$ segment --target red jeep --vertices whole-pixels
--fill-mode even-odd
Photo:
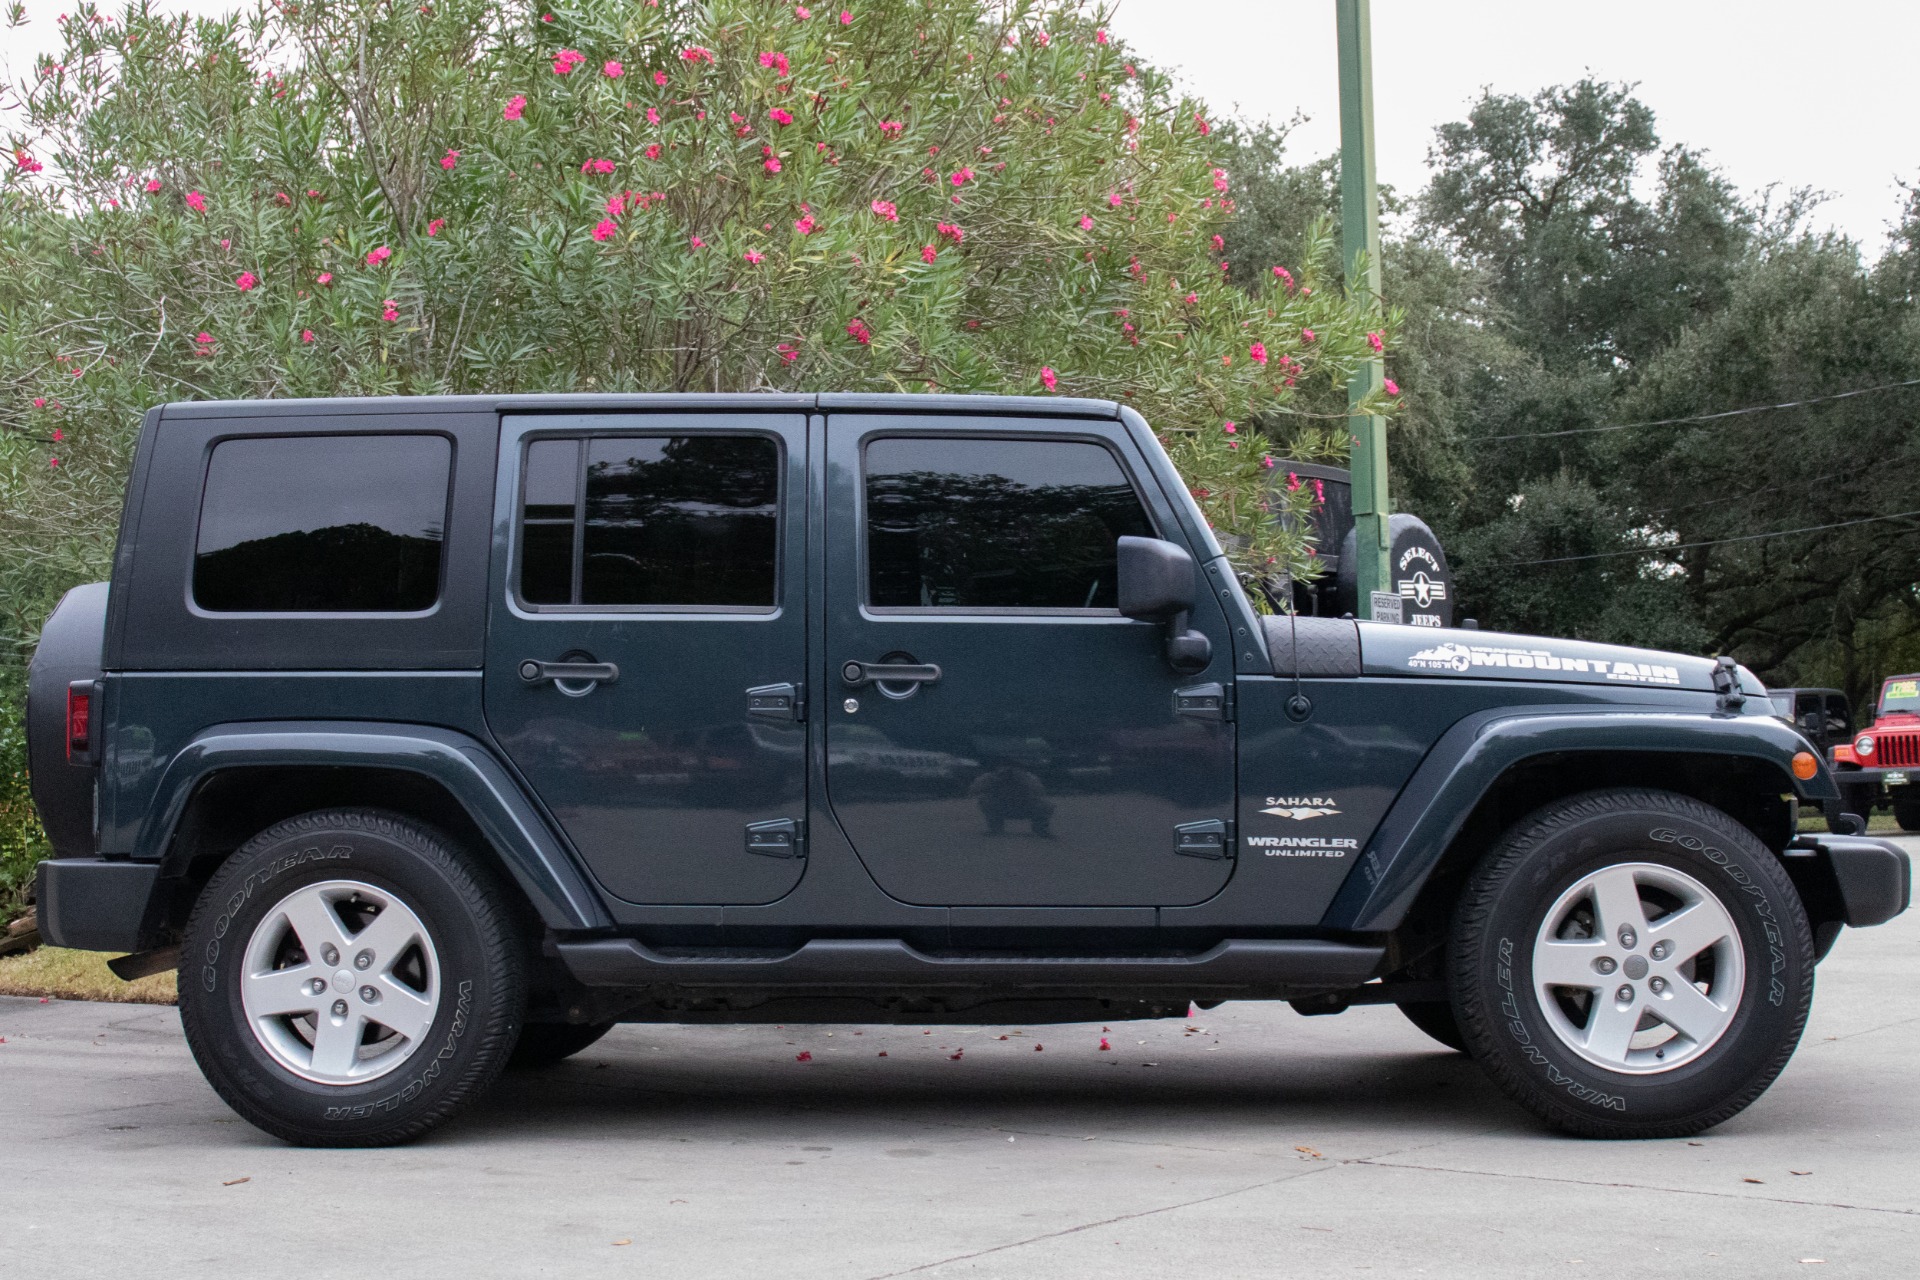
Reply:
[[[1889,801],[1899,826],[1905,831],[1920,831],[1920,730],[1920,673],[1890,677],[1883,686],[1872,723],[1855,736],[1851,744],[1834,747],[1833,758],[1848,809],[1866,816],[1875,802]]]

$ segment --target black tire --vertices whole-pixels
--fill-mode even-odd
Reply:
[[[1893,812],[1898,826],[1905,832],[1920,832],[1920,801],[1900,801],[1893,804]]]
[[[1467,1052],[1467,1046],[1451,1004],[1443,1001],[1401,1003],[1397,1007],[1413,1025],[1439,1043],[1456,1052]]]
[[[402,816],[366,810],[315,812],[281,822],[250,840],[221,866],[197,901],[186,928],[179,986],[180,1013],[190,1049],[214,1090],[242,1117],[273,1136],[303,1146],[370,1147],[406,1142],[428,1132],[485,1091],[506,1064],[520,1029],[526,998],[524,948],[500,885],[442,834]],[[282,904],[338,891],[324,885],[357,885],[406,907],[421,926],[432,951],[412,950],[406,963],[433,967],[437,1003],[423,1000],[419,1035],[394,1066],[373,1078],[328,1084],[304,1077],[267,1046],[306,1039],[318,1070],[318,1013],[306,1024],[275,1018],[273,1034],[256,1033],[241,988],[249,945],[280,930],[274,967],[300,968],[310,963]],[[352,925],[355,897],[331,912],[348,945],[369,933],[370,920]],[[318,999],[365,992],[353,970],[342,966]],[[357,1029],[350,1056],[357,1059],[381,1028]],[[316,967],[349,964],[345,953]]]
[[[509,1068],[514,1070],[537,1069],[555,1065],[593,1045],[608,1033],[615,1023],[587,1024],[529,1023],[523,1029],[509,1061]]]
[[[1724,813],[1687,797],[1659,791],[1621,789],[1580,794],[1542,809],[1513,827],[1483,859],[1458,902],[1450,941],[1449,980],[1455,1012],[1469,1051],[1510,1096],[1557,1128],[1586,1137],[1641,1139],[1690,1136],[1725,1121],[1753,1102],[1777,1077],[1796,1047],[1808,1015],[1814,984],[1814,948],[1803,906],[1778,859],[1745,828]],[[1730,984],[1736,960],[1745,977],[1727,987],[1717,1031],[1701,1040],[1669,1042],[1680,1064],[1662,1067],[1649,1060],[1654,1049],[1623,1040],[1622,1070],[1599,1065],[1564,1041],[1533,983],[1536,943],[1550,911],[1568,911],[1565,898],[1584,878],[1612,867],[1632,878],[1678,872],[1677,882],[1712,897],[1727,924],[1724,947],[1701,969],[1688,965],[1685,980],[1715,985],[1722,962]],[[1655,989],[1679,996],[1679,977],[1659,988],[1641,952],[1603,960],[1598,951],[1616,949],[1598,924],[1594,936],[1560,934],[1554,939],[1593,944],[1598,963],[1618,966],[1590,997],[1582,1033],[1592,1040],[1612,993],[1628,991],[1629,1011],[1651,1006]],[[1636,940],[1646,949],[1664,926],[1658,904]],[[1650,1029],[1644,1015],[1628,1013],[1634,1026]],[[1601,910],[1597,896],[1587,904],[1596,918]],[[1647,899],[1655,890],[1638,892],[1643,913]]]

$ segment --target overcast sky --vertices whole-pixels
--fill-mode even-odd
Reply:
[[[1682,141],[1705,150],[1736,184],[1751,193],[1770,183],[1819,188],[1833,197],[1817,215],[1878,253],[1900,200],[1895,178],[1920,178],[1920,5],[1916,0],[1865,0],[1830,6],[1763,0],[1373,0],[1378,177],[1410,194],[1424,181],[1424,157],[1436,124],[1461,118],[1481,87],[1521,94],[1586,74],[1639,84],[1639,96],[1656,111],[1662,142]],[[1339,137],[1333,0],[1121,0],[1112,26],[1148,60],[1174,71],[1215,109],[1283,122],[1302,112],[1310,119],[1295,135],[1293,156],[1301,161],[1334,151]],[[13,72],[30,66],[34,53],[58,47],[55,19],[73,0],[26,0],[31,26],[0,34],[0,58]],[[160,8],[217,11],[230,7],[219,0],[163,0]]]

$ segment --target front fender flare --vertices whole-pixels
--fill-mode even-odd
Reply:
[[[263,766],[310,766],[375,768],[417,773],[443,786],[466,811],[545,923],[556,930],[585,930],[609,927],[613,922],[581,870],[505,767],[480,742],[465,734],[431,726],[346,721],[222,724],[203,730],[168,763],[132,850],[134,860],[163,860],[193,794],[204,780],[225,769]]]
[[[1592,710],[1575,706],[1486,711],[1458,721],[1435,743],[1393,803],[1321,921],[1323,928],[1380,932],[1398,927],[1426,880],[1480,800],[1503,774],[1528,758],[1573,752],[1686,753],[1744,756],[1773,765],[1802,800],[1838,801],[1839,793],[1828,768],[1822,763],[1811,780],[1795,780],[1790,766],[1794,754],[1810,749],[1796,729],[1774,718],[1694,712]]]

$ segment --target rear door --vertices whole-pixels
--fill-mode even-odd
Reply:
[[[486,708],[491,731],[557,820],[601,885],[620,899],[643,904],[751,904],[773,901],[801,876],[807,761],[800,689],[806,662],[805,575],[806,418],[782,413],[508,415],[502,428],[495,564],[486,671]]]
[[[1225,822],[1233,813],[1232,725],[1177,713],[1176,688],[1232,678],[1223,614],[1204,590],[1193,621],[1215,641],[1214,668],[1183,679],[1170,670],[1162,626],[1121,617],[1115,606],[1115,540],[1174,529],[1172,516],[1117,422],[842,415],[828,419],[827,624],[822,679],[831,808],[869,872],[890,895],[919,905],[1126,906],[1191,904],[1214,894],[1230,875],[1229,841],[1181,840],[1181,824]],[[923,667],[916,680],[849,683],[847,662]]]

